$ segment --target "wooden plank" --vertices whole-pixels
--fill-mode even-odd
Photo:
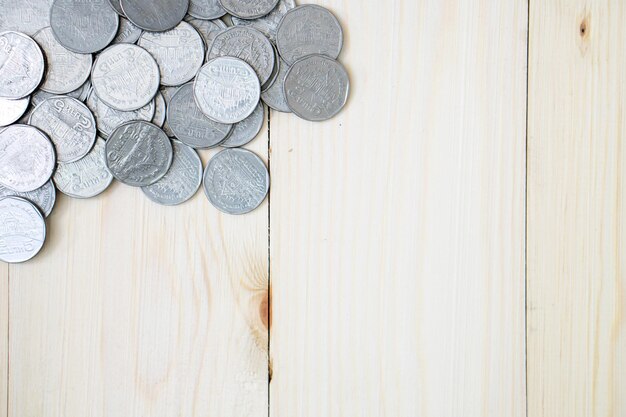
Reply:
[[[624,315],[626,277],[623,267],[626,263],[624,211],[626,207],[626,147],[622,144],[626,133],[626,53],[626,6],[622,0],[573,0],[565,2],[532,1],[530,23],[528,243],[528,381],[529,417],[626,416],[626,323]]]
[[[8,299],[8,264],[4,264],[0,263],[0,416],[6,417],[7,410],[8,388],[7,382],[8,380],[8,359],[9,354],[8,347],[8,326],[9,318],[8,314],[9,310]]]
[[[332,9],[342,21],[347,37],[342,59],[351,74],[352,94],[346,110],[330,122],[316,124],[298,120],[295,116],[271,113],[271,168],[273,184],[270,206],[271,267],[270,276],[272,298],[270,411],[272,416],[432,416],[525,416],[524,303],[524,222],[526,107],[527,1],[516,0],[485,2],[457,1],[389,1],[379,7],[366,7],[358,0],[330,1],[318,2]]]
[[[250,215],[238,217],[219,214],[200,191],[192,201],[180,207],[168,208],[151,203],[140,190],[116,184],[106,194],[95,199],[83,201],[60,197],[49,223],[50,234],[43,253],[31,262],[11,267],[10,402],[9,416],[187,416],[261,416],[267,414],[267,330],[263,323],[262,305],[268,294],[267,273],[268,208],[266,204]],[[253,148],[262,155],[267,156],[267,136],[266,132],[255,141]]]

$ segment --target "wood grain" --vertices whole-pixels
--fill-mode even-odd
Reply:
[[[614,417],[626,415],[626,327],[624,314],[626,277],[623,268],[626,260],[624,210],[626,206],[626,148],[622,145],[626,132],[626,53],[626,5],[620,0],[572,0],[564,2],[531,1],[529,81],[528,292],[528,384],[529,416]]]
[[[9,321],[8,288],[8,264],[0,263],[0,416],[5,417],[7,412],[8,386],[8,363],[9,359],[8,342]]]
[[[493,2],[447,1],[390,1],[379,7],[365,7],[360,1],[320,1],[335,12],[346,29],[346,46],[341,58],[351,74],[352,92],[347,108],[335,119],[318,125],[273,112],[271,116],[271,169],[273,181],[270,209],[272,321],[270,343],[272,369],[270,408],[273,417],[408,416],[434,417],[525,416],[524,303],[524,228],[527,23],[527,1],[512,0]]]
[[[116,183],[104,196],[84,201],[60,197],[49,221],[50,235],[43,252],[31,262],[11,267],[10,295],[11,299],[9,416],[165,416],[262,416],[267,414],[268,399],[267,366],[267,330],[263,322],[266,316],[263,306],[268,294],[267,273],[268,204],[249,215],[238,217],[222,215],[211,206],[201,190],[191,202],[175,208],[161,207],[149,201],[141,191]],[[267,134],[254,141],[253,149],[267,157]]]

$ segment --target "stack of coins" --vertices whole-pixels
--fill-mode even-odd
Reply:
[[[114,180],[140,189],[151,201],[172,207],[191,199],[202,185],[207,198],[217,209],[229,214],[246,214],[264,202],[269,190],[269,174],[263,160],[243,147],[258,135],[265,121],[266,107],[280,112],[293,113],[308,121],[325,121],[336,115],[347,103],[349,84],[347,72],[337,60],[343,45],[343,33],[339,20],[327,9],[313,5],[298,6],[290,0],[0,0],[0,223],[0,262],[24,262],[34,257],[43,247],[46,234],[45,218],[53,211],[57,190],[73,198],[92,198],[104,192]],[[197,150],[223,147],[204,168]]]

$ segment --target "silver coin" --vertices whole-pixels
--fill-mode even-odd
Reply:
[[[205,44],[207,50],[209,49],[216,35],[228,27],[219,19],[213,20],[189,19],[191,20],[186,21],[193,26],[201,35]]]
[[[201,185],[203,172],[202,162],[196,151],[190,147],[177,140],[172,140],[173,152],[173,161],[171,166],[166,175],[158,181],[150,186],[142,187],[142,190],[149,199],[159,204],[169,206],[181,204],[193,197]]]
[[[23,193],[14,191],[1,185],[0,186],[0,199],[11,196],[23,198],[34,204],[41,212],[47,218],[51,213],[56,201],[56,190],[52,181],[50,180],[41,187],[33,191]]]
[[[297,60],[308,55],[319,54],[328,56],[335,59],[339,56],[343,45],[343,33],[342,28],[338,20],[329,10],[317,5],[304,5],[291,10],[284,15],[279,25],[276,37],[277,46],[281,56],[289,65],[293,65]]]
[[[244,19],[256,19],[264,16],[268,14],[276,7],[278,0],[219,0],[223,8],[232,15]]]
[[[41,29],[45,27],[49,26],[49,12],[53,0],[0,0],[0,32],[7,31],[16,31],[24,33],[28,35],[33,35]]]
[[[147,105],[137,110],[126,112],[120,111],[112,108],[99,99],[96,93],[92,90],[87,99],[86,104],[92,112],[95,118],[98,131],[102,137],[106,139],[119,126],[127,122],[135,120],[151,121],[155,113],[155,103],[153,100]]]
[[[28,261],[38,254],[44,244],[46,233],[45,220],[35,205],[24,199],[17,197],[7,197],[0,200],[0,261],[11,263],[18,263]]]
[[[148,31],[159,32],[169,30],[174,28],[182,21],[186,14],[189,6],[189,0],[121,0],[121,6],[128,19],[137,26]]]
[[[154,104],[155,108],[154,115],[151,121],[154,124],[159,127],[163,127],[166,117],[166,103],[164,98],[161,92],[158,92],[154,100]]]
[[[237,26],[251,26],[258,30],[271,40],[275,42],[276,38],[276,34],[280,22],[283,16],[290,10],[296,7],[295,0],[279,0],[277,5],[268,15],[252,20],[241,19],[234,16],[232,18],[233,24]]]
[[[71,197],[78,198],[89,198],[97,196],[106,190],[112,182],[113,178],[105,163],[105,149],[106,143],[102,138],[98,138],[92,150],[83,158],[75,162],[64,164],[59,164],[53,178],[58,190]]]
[[[28,124],[32,113],[35,108],[44,101],[50,98],[59,96],[59,95],[46,92],[42,90],[37,90],[31,97],[31,101],[30,106],[26,113],[20,118],[19,123],[24,124]],[[81,89],[69,93],[64,96],[76,98],[78,99],[82,93],[81,94]]]
[[[20,99],[30,95],[35,90],[42,80],[44,72],[44,57],[42,51],[34,40],[24,34],[16,32],[4,32],[0,34],[0,97],[10,99]]]
[[[284,90],[289,108],[298,116],[308,121],[322,121],[330,119],[340,112],[346,103],[349,92],[349,78],[345,69],[338,61],[322,55],[313,55],[302,59],[294,64],[287,73],[284,83]]]
[[[51,177],[56,165],[56,158],[53,145],[46,135],[35,127],[24,125],[11,125],[0,132],[0,184],[19,192],[27,192],[35,190],[44,185]]]
[[[166,108],[166,113],[170,105],[171,99],[176,93],[180,87],[161,87],[160,92],[165,100]],[[174,133],[169,126],[166,116],[166,120],[163,124],[162,128],[166,134],[170,137],[175,137]]]
[[[127,19],[123,17],[120,17],[120,23],[119,28],[117,34],[112,43],[116,44],[123,43],[127,43],[132,44],[136,43],[142,34],[143,30],[135,25]]]
[[[73,94],[79,93],[78,94],[75,98],[76,98],[81,101],[85,102],[87,99],[92,90],[91,81],[88,79],[83,85],[83,86],[76,90],[72,93],[69,93],[68,96],[73,97]]]
[[[275,64],[272,73],[267,81],[261,87],[262,92],[267,89],[272,85],[273,85],[278,77],[280,71],[281,63],[281,59],[277,49],[275,45],[273,43],[272,45],[275,56]]]
[[[29,107],[30,97],[31,96],[16,100],[12,100],[0,98],[0,126],[4,127],[9,125],[15,122],[21,118]]]
[[[93,115],[87,106],[78,100],[70,97],[57,96],[47,99],[36,107],[30,116],[30,124],[46,133],[56,148],[57,162],[64,163],[73,162],[82,158],[90,151],[94,144],[96,137],[96,123]]]
[[[221,146],[229,148],[241,147],[252,141],[258,134],[263,126],[265,113],[263,105],[259,103],[256,109],[249,117],[234,125],[232,132],[225,141],[220,144]]]
[[[40,85],[40,89],[53,94],[65,94],[81,88],[89,77],[92,65],[92,56],[89,54],[79,54],[71,51],[62,46],[55,38],[50,27],[47,27],[35,34],[34,39],[42,49],[44,53],[46,62],[46,72],[43,83]]]
[[[116,36],[119,25],[119,16],[104,0],[54,0],[50,12],[50,25],[54,35],[61,45],[73,52],[85,54],[97,52],[108,46]]]
[[[220,123],[233,124],[241,121],[248,117],[255,109],[260,98],[260,86],[259,81],[253,68],[243,61],[237,58],[227,57],[221,57],[213,60],[202,67],[197,76],[194,87],[194,94],[195,100],[202,112],[211,119]]]
[[[132,44],[117,44],[108,48],[99,55],[95,62],[92,72],[92,85],[98,97],[110,107],[122,111],[130,111],[139,109],[151,102],[158,90],[160,81],[159,68],[153,57],[144,49]]]
[[[291,110],[288,105],[283,86],[286,75],[291,67],[287,65],[287,63],[281,59],[280,62],[280,68],[277,79],[275,81],[271,86],[261,93],[261,98],[265,104],[266,104],[271,108],[280,112],[291,113]]]
[[[133,121],[124,124],[117,128],[106,142],[106,165],[115,178],[125,184],[138,187],[150,185],[162,178],[167,172],[171,165],[173,156],[171,142],[165,133],[158,127],[148,122],[140,121]]]
[[[257,208],[265,199],[269,190],[270,179],[269,174],[262,160],[255,153],[239,148],[222,150],[210,160],[203,176],[203,185],[205,193],[211,203],[220,211],[230,214],[245,214]]]
[[[205,20],[217,19],[225,15],[226,11],[220,4],[218,0],[190,0],[189,8],[188,13],[192,16],[199,19],[207,19]]]
[[[232,129],[232,125],[219,123],[212,120],[205,116],[198,107],[194,99],[193,83],[188,83],[180,88],[171,100],[170,104],[167,111],[167,118],[169,126],[172,130],[177,138],[185,144],[194,148],[209,148],[217,146],[226,139]]]
[[[275,66],[275,56],[272,44],[262,33],[255,29],[249,27],[239,26],[235,26],[224,31],[215,36],[213,43],[207,57],[209,61],[218,57],[227,56],[235,57],[241,59],[250,65],[255,71],[259,79],[261,85],[265,84],[269,79]]]
[[[117,14],[121,16],[125,16],[125,15],[121,7],[120,0],[108,0],[108,2],[113,9]]]
[[[148,51],[156,60],[161,72],[161,84],[167,86],[179,86],[189,81],[193,78],[204,62],[204,43],[199,33],[188,22],[182,22],[172,30],[158,33],[152,32],[144,32],[138,41],[138,45]]]

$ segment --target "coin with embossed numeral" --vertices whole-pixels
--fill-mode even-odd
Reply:
[[[121,0],[121,6],[128,19],[137,26],[148,31],[159,32],[169,30],[175,27],[182,21],[186,14],[189,6],[189,0]]]
[[[262,160],[254,153],[240,148],[222,150],[209,161],[203,177],[203,185],[205,193],[211,203],[219,210],[229,214],[245,214],[257,208],[264,200],[269,190],[270,178],[266,167]]]
[[[287,104],[287,102],[284,90],[284,81],[290,67],[284,60],[280,59],[280,69],[277,78],[271,86],[262,92],[261,97],[264,103],[268,105],[271,108],[280,112],[291,113],[291,110]]]
[[[93,115],[87,106],[78,100],[70,97],[59,96],[49,98],[38,105],[32,113],[29,121],[31,125],[36,127],[48,135],[55,147],[57,155],[57,161],[62,163],[73,162],[85,156],[92,148],[96,138],[96,124]]]
[[[170,206],[181,204],[188,200],[195,195],[201,184],[203,171],[202,163],[196,151],[190,147],[177,140],[173,140],[173,161],[171,166],[166,175],[158,181],[150,186],[142,187],[142,190],[149,199],[159,204]]]
[[[256,19],[264,16],[268,14],[276,7],[278,0],[219,0],[223,8],[232,15],[244,19]]]
[[[335,59],[339,56],[343,45],[343,33],[342,28],[338,20],[329,10],[317,5],[303,5],[290,10],[283,16],[276,34],[276,43],[281,56],[289,65],[293,65],[297,60],[308,55],[319,54],[328,56]]]
[[[30,101],[30,97],[25,97],[25,98],[14,100],[0,98],[0,127],[8,126],[21,118],[28,108]]]
[[[85,54],[97,52],[109,45],[116,36],[119,25],[119,16],[104,0],[54,0],[50,12],[50,25],[54,35],[61,45],[74,52]]]
[[[150,185],[162,178],[167,172],[171,165],[173,156],[171,142],[165,133],[158,127],[148,122],[140,121],[133,121],[124,124],[117,128],[106,142],[106,165],[115,178],[125,184],[138,187]]]
[[[294,64],[287,73],[284,83],[284,88],[288,106],[297,116],[310,121],[322,121],[330,119],[340,112],[346,103],[349,92],[349,78],[345,69],[338,61],[322,55],[314,55],[302,59]]]
[[[227,57],[221,57],[213,60],[202,67],[197,76],[194,86],[194,96],[200,110],[210,118],[221,123],[231,124],[239,122],[248,117],[255,109],[260,98],[260,86],[259,81],[253,68],[245,62],[237,58]]]
[[[195,18],[209,20],[220,18],[226,14],[226,10],[221,6],[218,0],[190,0],[189,8],[188,13]]]
[[[114,109],[105,104],[97,95],[93,89],[87,99],[86,104],[92,112],[95,118],[98,131],[105,139],[120,125],[129,121],[138,120],[151,121],[155,112],[155,103],[153,100],[147,105],[137,110],[125,112]]]
[[[249,117],[234,125],[232,132],[225,141],[220,144],[220,146],[230,148],[241,147],[252,141],[258,134],[263,126],[265,113],[263,104],[259,103],[259,104],[253,113]]]
[[[41,29],[49,25],[49,17],[50,7],[53,0],[0,0],[0,32],[7,31],[16,31],[24,33],[28,35],[33,35]]]
[[[233,24],[239,26],[251,26],[258,30],[271,40],[275,41],[276,37],[276,33],[281,19],[288,11],[296,7],[295,0],[280,0],[276,6],[272,11],[272,12],[263,17],[253,20],[241,19],[234,16],[232,18]]]
[[[18,263],[27,261],[37,255],[43,246],[45,241],[46,231],[45,221],[42,215],[35,205],[25,199],[18,197],[6,197],[0,200],[0,260],[9,263]]]
[[[12,196],[24,198],[34,204],[41,212],[47,218],[51,213],[56,201],[56,190],[52,181],[50,180],[41,187],[33,191],[23,193],[14,191],[1,185],[0,186],[0,199],[6,197]]]
[[[198,107],[194,99],[193,83],[188,83],[180,88],[177,93],[173,96],[167,111],[167,119],[170,127],[178,139],[187,145],[196,148],[209,148],[217,146],[226,139],[232,129],[232,125],[216,122],[208,118]]]
[[[127,19],[123,17],[120,17],[120,23],[119,27],[118,32],[112,43],[116,44],[121,43],[127,43],[132,44],[138,41],[143,32],[143,30],[135,25]]]
[[[83,158],[75,162],[64,164],[59,164],[53,178],[55,184],[61,192],[71,197],[78,198],[89,198],[97,196],[106,190],[112,182],[113,178],[105,163],[105,149],[106,143],[102,138],[98,138],[92,150]]]
[[[0,98],[17,99],[23,98],[29,95],[35,90],[42,80],[44,72],[44,57],[40,48],[34,40],[24,34],[16,32],[4,32],[0,34]]]

